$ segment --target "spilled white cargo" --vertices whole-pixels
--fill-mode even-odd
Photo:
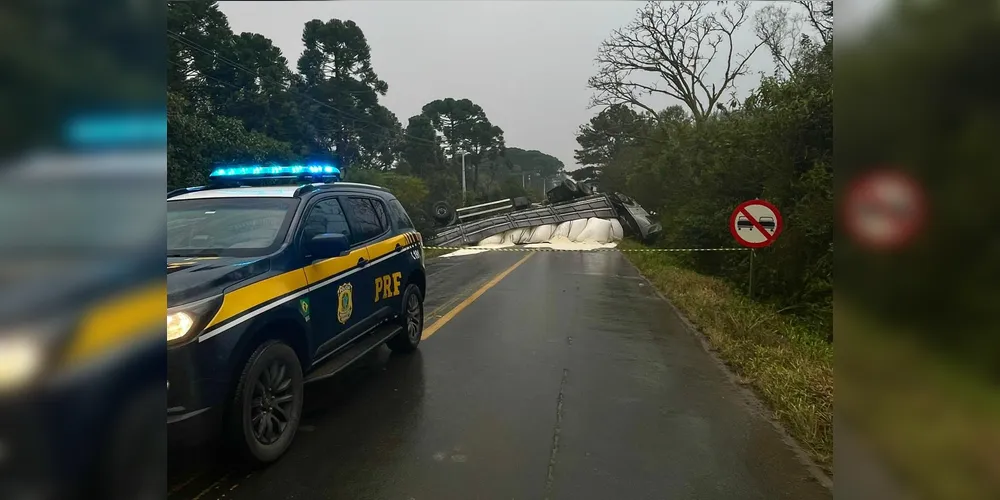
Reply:
[[[621,223],[615,219],[590,218],[565,222],[557,225],[542,225],[531,228],[521,228],[509,230],[503,233],[489,237],[479,242],[476,246],[485,247],[523,245],[527,246],[550,245],[584,244],[598,248],[606,245],[615,246],[614,243],[623,239],[624,233]]]
[[[542,225],[531,228],[517,228],[485,238],[476,245],[443,255],[443,257],[451,257],[481,253],[492,249],[518,247],[559,250],[575,250],[582,251],[616,247],[618,241],[623,238],[624,232],[620,222],[616,219],[588,218],[554,224]]]

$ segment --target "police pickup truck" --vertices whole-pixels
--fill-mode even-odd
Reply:
[[[422,239],[399,201],[384,188],[340,181],[339,169],[331,165],[223,167],[213,170],[208,185],[168,192],[167,245],[168,435],[172,444],[190,444],[220,430],[250,460],[265,463],[278,459],[290,447],[302,414],[303,384],[329,377],[384,343],[395,352],[414,352],[422,338],[425,279]]]

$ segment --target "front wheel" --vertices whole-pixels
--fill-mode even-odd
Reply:
[[[232,442],[245,457],[257,463],[268,463],[277,460],[291,445],[300,421],[303,398],[303,375],[297,355],[291,347],[279,341],[269,341],[258,347],[250,357],[246,364],[236,389],[235,396],[230,409],[230,426]]]
[[[416,350],[420,342],[423,330],[423,298],[419,287],[414,284],[409,284],[404,291],[402,303],[403,309],[401,316],[403,330],[396,335],[387,342],[388,347],[395,352],[412,352]]]

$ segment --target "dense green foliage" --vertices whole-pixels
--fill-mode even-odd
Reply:
[[[304,24],[302,35],[304,50],[293,69],[272,41],[255,33],[234,34],[215,2],[171,2],[168,8],[168,109],[169,129],[168,182],[170,188],[202,183],[215,163],[332,161],[341,166],[346,179],[377,183],[390,187],[404,203],[420,229],[430,228],[429,207],[442,199],[455,206],[462,203],[461,174],[463,155],[467,170],[468,202],[526,195],[524,177],[530,174],[541,189],[541,179],[562,172],[562,162],[544,153],[506,147],[502,128],[491,123],[484,109],[468,99],[442,98],[426,104],[419,115],[408,118],[406,126],[378,100],[389,92],[389,84],[380,79],[371,61],[371,49],[360,26],[349,20],[312,20]]]
[[[2,95],[0,99],[0,155],[7,159],[31,150],[67,147],[64,125],[69,118],[92,113],[162,112],[165,98],[162,92],[164,61],[148,56],[162,52],[163,39],[149,34],[163,27],[165,13],[153,3],[113,0],[96,5],[85,2],[55,2],[42,6],[35,2],[4,2],[2,17],[3,25],[0,31],[0,58],[3,62]]]
[[[597,116],[579,129],[576,159],[587,167],[577,178],[596,177],[600,188],[627,193],[648,209],[657,212],[664,229],[658,244],[665,247],[704,248],[736,246],[728,228],[729,215],[740,202],[760,197],[780,207],[786,229],[774,245],[755,252],[752,296],[823,323],[824,329],[832,336],[833,206],[833,157],[832,40],[801,38],[790,73],[766,77],[747,99],[721,106],[713,100],[714,111],[708,113],[705,105],[692,102],[653,113],[632,101],[635,95],[626,88],[611,88],[607,82],[593,88],[607,100],[614,96]],[[698,271],[727,278],[745,290],[749,279],[749,252],[695,252],[685,255],[685,262]],[[672,67],[671,56],[652,63],[633,52],[618,54],[623,60],[609,61],[611,52],[602,49],[602,71],[639,65]],[[650,16],[666,15],[660,5],[641,8],[635,25],[674,28]],[[653,53],[671,54],[669,35],[644,41]],[[617,31],[607,44],[629,39],[636,45],[641,38],[625,29]],[[672,84],[672,70],[650,72]],[[706,20],[711,15],[695,8],[696,19]]]
[[[890,167],[910,174],[925,189],[929,217],[922,233],[909,247],[890,253],[873,254],[850,244],[850,238],[838,239],[838,291],[846,299],[916,334],[939,352],[949,352],[959,358],[965,367],[985,370],[995,383],[1000,372],[1000,337],[990,333],[997,331],[997,266],[995,238],[1000,198],[996,195],[1000,172],[996,167],[1000,158],[996,143],[1000,127],[997,115],[999,101],[995,83],[1000,57],[1000,7],[994,2],[938,2],[900,2],[867,38],[837,51],[837,90],[847,98],[837,111],[838,149],[838,189],[873,167]]]

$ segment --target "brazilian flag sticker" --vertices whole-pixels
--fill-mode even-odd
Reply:
[[[309,297],[304,297],[299,299],[300,311],[306,321],[310,321],[309,301]]]

